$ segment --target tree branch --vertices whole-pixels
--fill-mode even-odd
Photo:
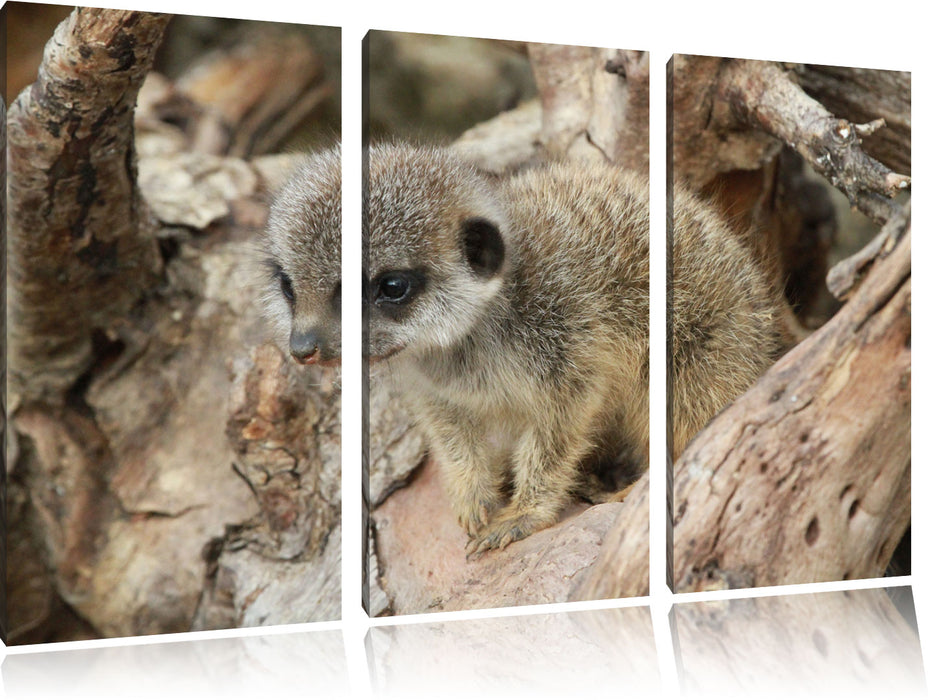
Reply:
[[[730,103],[733,113],[739,118],[778,138],[796,150],[813,168],[847,196],[850,203],[878,223],[883,223],[893,215],[894,208],[887,199],[910,186],[910,177],[896,173],[866,154],[861,147],[862,140],[884,126],[884,119],[878,119],[866,124],[855,124],[835,117],[821,104],[805,94],[777,64],[771,62],[736,60],[728,63],[720,75],[719,90],[721,97]]]
[[[115,319],[126,314],[144,290],[155,281],[159,262],[150,219],[135,186],[133,112],[136,96],[170,17],[164,15],[78,8],[57,29],[46,50],[36,83],[20,95],[10,108],[8,126],[10,175],[8,192],[10,251],[10,361],[12,390],[50,397],[72,384],[92,360],[92,340],[95,329],[108,328]]]

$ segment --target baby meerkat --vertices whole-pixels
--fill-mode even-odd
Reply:
[[[553,523],[583,484],[586,467],[624,460],[636,476],[648,467],[649,188],[641,177],[610,165],[556,164],[503,179],[488,177],[444,149],[394,144],[373,147],[369,155],[365,290],[369,355],[404,396],[441,467],[445,487],[457,519],[469,534],[469,553],[503,547]],[[681,193],[676,198],[671,315],[674,446],[679,448],[718,410],[746,388],[777,354],[779,300],[752,255],[708,207]],[[337,362],[340,289],[340,169],[336,151],[311,158],[278,197],[271,214],[266,240],[272,269],[271,307],[289,335],[291,352],[298,362]]]
[[[648,464],[648,195],[646,183],[632,173],[609,166],[554,165],[496,182],[442,149],[387,144],[370,149],[368,227],[368,302],[371,359],[386,362],[387,372],[406,397],[442,469],[443,481],[458,520],[470,535],[469,552],[501,547],[555,523],[582,481],[582,465],[630,455],[639,474]]]

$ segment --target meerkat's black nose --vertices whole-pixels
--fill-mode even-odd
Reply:
[[[321,354],[319,347],[320,343],[318,335],[314,329],[303,332],[293,328],[290,337],[290,351],[295,360],[301,364],[314,364],[318,362]]]

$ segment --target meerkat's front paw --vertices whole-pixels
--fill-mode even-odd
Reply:
[[[496,516],[490,524],[485,527],[466,544],[466,558],[479,555],[488,550],[504,548],[511,543],[525,538],[534,532],[552,524],[553,519],[540,516],[534,513],[516,513],[514,509],[508,507]]]

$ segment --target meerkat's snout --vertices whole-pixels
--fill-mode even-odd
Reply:
[[[320,358],[320,353],[318,336],[313,329],[305,333],[297,331],[294,327],[289,340],[290,352],[294,359],[301,364],[317,364]]]
[[[292,356],[298,363],[306,365],[319,364],[326,366],[335,366],[340,364],[341,358],[340,339],[334,338],[328,330],[321,327],[314,327],[304,330],[294,326],[289,336],[289,349]]]

